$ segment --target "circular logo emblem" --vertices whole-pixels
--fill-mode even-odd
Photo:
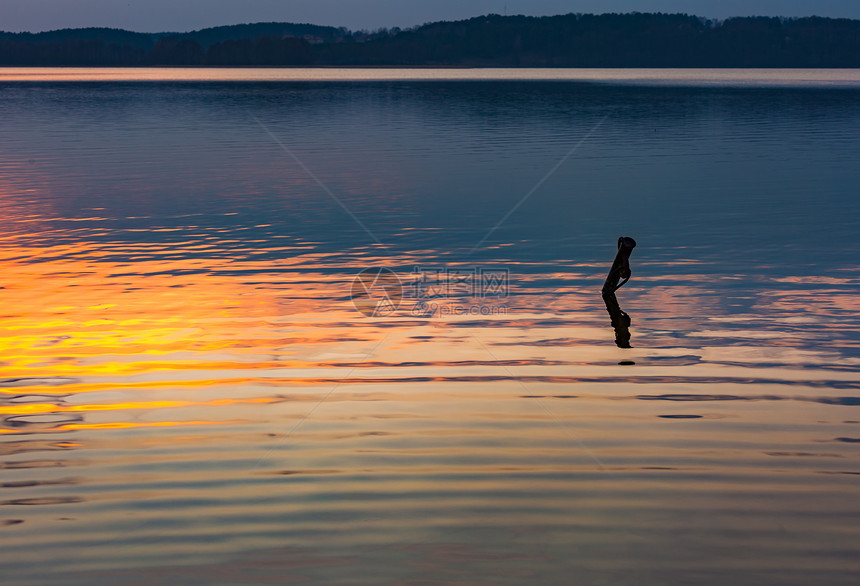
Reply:
[[[351,299],[355,308],[364,315],[370,317],[378,317],[390,315],[399,307],[403,296],[403,287],[401,281],[394,272],[386,268],[369,268],[360,272],[353,281],[351,289]]]

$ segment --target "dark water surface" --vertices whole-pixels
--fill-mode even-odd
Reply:
[[[855,584],[860,567],[860,272],[857,237],[860,226],[860,89],[813,83],[768,87],[565,81],[0,82],[0,568],[4,584],[182,583],[735,584]],[[599,291],[621,235],[635,237],[632,279],[617,295],[629,317],[632,348],[619,348]]]

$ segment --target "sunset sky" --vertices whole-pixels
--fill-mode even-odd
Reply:
[[[461,19],[489,13],[547,15],[575,12],[591,13],[614,12],[684,12],[712,18],[753,15],[816,16],[860,18],[860,2],[854,0],[650,0],[435,0],[431,2],[424,0],[150,0],[146,2],[131,2],[124,0],[4,0],[0,5],[0,30],[19,32],[95,26],[123,28],[143,32],[187,31],[214,26],[262,21],[300,22],[347,27],[354,30],[396,26],[407,27],[432,21]]]

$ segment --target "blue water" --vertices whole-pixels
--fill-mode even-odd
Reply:
[[[590,79],[425,79],[326,79],[259,81],[0,81],[0,251],[3,321],[0,337],[0,569],[7,584],[322,582],[326,583],[853,584],[859,569],[860,313],[856,235],[860,226],[860,91],[849,84],[770,75],[762,86],[749,71],[727,81],[701,71],[694,79],[595,73]],[[619,348],[600,291],[620,235],[635,237],[631,280],[616,295],[629,316],[632,348]],[[392,271],[382,283],[365,278],[381,268]]]

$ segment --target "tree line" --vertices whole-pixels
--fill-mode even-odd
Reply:
[[[716,21],[683,14],[628,13],[595,15],[583,14],[537,17],[489,15],[456,22],[438,22],[408,29],[381,29],[371,32],[293,23],[264,23],[215,28],[180,34],[147,34],[111,29],[73,29],[43,33],[0,33],[0,66],[287,66],[330,65],[347,66],[388,65],[407,66],[664,67],[860,67],[860,19],[745,17]]]
[[[492,15],[463,21],[434,23],[362,44],[351,46],[329,44],[319,47],[317,60],[322,63],[345,65],[422,65],[539,67],[860,67],[860,20],[818,18],[786,18],[748,17],[714,21],[684,14],[630,14],[583,15],[575,14],[551,17],[498,16]]]
[[[193,39],[171,36],[158,39],[149,49],[105,42],[99,39],[83,40],[67,40],[42,43],[31,43],[0,40],[0,65],[11,66],[287,66],[310,65],[314,62],[314,54],[310,44],[306,40],[292,37],[283,38],[266,36],[253,39],[237,39],[215,43],[205,49],[199,42]]]

